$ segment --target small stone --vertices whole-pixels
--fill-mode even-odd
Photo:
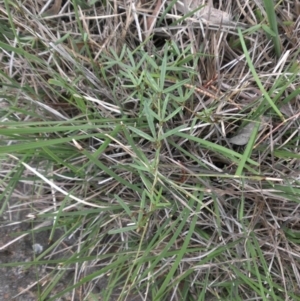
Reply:
[[[40,254],[43,250],[43,246],[37,243],[36,243],[32,245],[33,250],[35,254]]]

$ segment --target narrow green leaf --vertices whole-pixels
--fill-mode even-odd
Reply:
[[[169,87],[163,90],[162,92],[167,94],[168,93],[169,93],[183,86],[188,83],[189,83],[190,80],[188,79],[184,79],[186,80],[179,81],[173,84]]]
[[[245,44],[244,38],[241,32],[241,30],[242,29],[238,28],[238,31],[241,43],[247,62],[255,80],[260,89],[260,90],[270,106],[283,121],[285,121],[285,118],[275,104],[274,104],[269,95],[263,86],[254,67],[252,62],[248,51]]]
[[[274,33],[274,35],[271,35],[272,37],[273,42],[276,55],[277,55],[277,58],[279,58],[281,54],[281,46],[279,34],[278,30],[278,26],[276,12],[275,10],[276,6],[273,0],[263,0],[263,1],[267,15],[270,26],[270,31]]]
[[[152,142],[154,142],[156,139],[152,137],[144,132],[134,127],[130,126],[128,126],[128,129],[132,130],[131,131],[135,133],[139,136],[143,138]]]
[[[160,68],[160,76],[159,83],[160,91],[162,91],[164,90],[165,82],[166,72],[167,66],[168,50],[169,47],[166,45],[165,44],[164,55]]]
[[[117,234],[129,232],[137,229],[137,225],[131,225],[133,226],[128,226],[117,229],[113,229],[108,231],[108,234],[113,235],[113,234]]]

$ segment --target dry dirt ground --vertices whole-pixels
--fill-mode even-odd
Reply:
[[[36,256],[32,245],[37,244],[43,247],[43,250],[47,249],[49,245],[50,229],[32,233],[31,229],[35,228],[38,224],[34,224],[27,216],[33,212],[32,202],[26,202],[32,198],[22,185],[14,191],[13,196],[7,205],[7,209],[0,218],[0,301],[12,300],[21,301],[38,301],[45,286],[51,282],[51,272],[59,267],[58,265],[40,264],[27,267],[21,263],[33,261]],[[48,298],[42,300],[48,300],[56,294],[64,289],[69,285],[73,285],[74,269],[70,269],[59,281],[52,291]],[[67,293],[61,297],[55,297],[55,301],[73,301],[90,300],[83,297],[84,288],[81,288],[75,291],[73,297],[71,292]],[[101,292],[106,289],[107,281],[103,278],[93,284],[93,293],[101,300]],[[69,255],[64,252],[59,252],[62,245],[54,252],[58,255],[51,256],[51,259],[56,259]],[[63,241],[65,246],[69,248],[76,244],[74,237]],[[131,295],[125,300],[136,301],[144,300],[140,295]],[[120,290],[116,289],[111,296],[110,301],[114,301],[118,299]],[[53,242],[59,239],[63,234],[62,230],[57,230],[53,238]],[[16,263],[13,267],[2,266],[6,263]],[[95,272],[95,268],[91,267],[89,273]],[[16,239],[21,236],[23,237]]]
[[[33,224],[27,217],[31,210],[26,200],[27,198],[24,194],[24,200],[18,197],[12,197],[7,205],[7,210],[0,218],[1,225],[0,228],[1,245],[0,258],[0,300],[34,301],[38,299],[38,291],[43,282],[39,281],[48,274],[48,267],[41,265],[26,267],[22,263],[34,260],[35,254],[33,250],[33,244],[40,244],[45,250],[48,246],[49,231],[42,231],[34,235],[28,234],[17,240],[24,232],[32,229]],[[67,285],[69,279],[65,278],[57,287],[58,290]],[[13,267],[3,267],[2,263],[17,263],[21,263]],[[20,193],[25,193],[24,189],[16,189],[15,195],[20,195]],[[68,300],[69,295],[64,297],[59,300]],[[10,242],[16,239],[15,243]],[[56,233],[56,238],[60,233]],[[45,283],[48,281],[45,277]]]

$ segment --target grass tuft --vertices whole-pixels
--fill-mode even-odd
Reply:
[[[19,3],[0,0],[1,96],[0,155],[1,169],[0,192],[3,237],[10,237],[0,246],[0,251],[16,249],[25,241],[27,245],[42,244],[43,250],[38,255],[30,249],[28,258],[23,260],[12,259],[0,265],[12,269],[20,267],[28,272],[31,287],[15,293],[17,299],[29,292],[38,300],[300,300],[298,211],[299,207],[299,35],[299,18],[285,0],[270,7],[270,0],[259,3],[224,1],[217,7],[210,7],[194,0],[185,12],[177,1],[144,1],[128,2],[120,1],[55,1],[53,6],[30,0]]]

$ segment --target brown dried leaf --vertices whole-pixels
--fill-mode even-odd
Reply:
[[[228,139],[229,142],[236,145],[243,145],[247,144],[252,134],[252,132],[256,124],[256,122],[251,122],[248,124],[239,131],[237,135],[233,137]],[[265,117],[262,117],[262,120],[259,129],[259,131],[263,130],[265,128],[267,120],[269,120]]]
[[[221,24],[227,24],[231,22],[231,18],[229,14],[228,13],[214,8],[209,6],[206,6],[200,10],[196,13],[197,18],[198,17],[214,24],[220,25]]]
[[[209,5],[205,6],[195,13],[195,17],[200,18],[205,21],[208,22],[218,25],[223,24],[227,24],[231,22],[231,18],[229,14],[226,12],[216,9]],[[177,1],[175,5],[177,10],[182,13],[185,14],[191,11],[196,9],[202,5],[199,0],[184,0],[180,1]]]
[[[57,15],[59,12],[61,8],[62,0],[55,0],[51,8],[47,10],[43,13],[43,16],[50,16]]]

